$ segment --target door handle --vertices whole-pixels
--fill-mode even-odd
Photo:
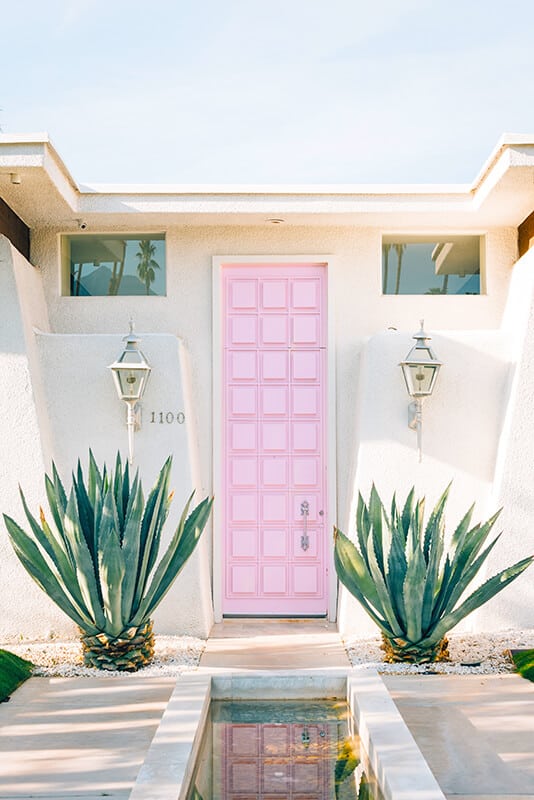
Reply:
[[[300,510],[301,516],[303,516],[303,532],[300,541],[301,549],[306,552],[309,547],[309,538],[307,530],[307,523],[309,512],[309,505],[308,501],[304,501],[301,503]]]

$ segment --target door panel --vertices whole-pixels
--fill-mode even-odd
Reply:
[[[251,265],[224,268],[224,428],[223,439],[224,535],[225,574],[222,613],[269,615],[313,615],[326,613],[326,476],[325,472],[326,280],[325,267],[309,265],[265,267]]]

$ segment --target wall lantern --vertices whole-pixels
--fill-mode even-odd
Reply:
[[[120,399],[127,404],[127,418],[129,453],[130,466],[133,462],[134,448],[134,431],[140,429],[140,416],[138,404],[141,400],[145,391],[151,368],[138,346],[139,338],[135,335],[133,320],[130,320],[130,330],[128,335],[123,338],[126,345],[123,351],[114,363],[109,366],[112,372],[117,393]]]
[[[420,462],[422,458],[422,403],[424,398],[431,395],[434,389],[439,371],[442,365],[431,348],[428,344],[430,337],[424,332],[424,320],[421,320],[421,330],[413,336],[416,342],[403,361],[399,364],[402,370],[408,393],[414,400],[409,406],[409,427],[417,432],[417,443]]]

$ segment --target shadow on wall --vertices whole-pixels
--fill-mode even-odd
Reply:
[[[383,475],[388,485],[394,479],[391,489],[400,488],[399,482],[408,487],[433,463],[433,468],[438,465],[443,475],[442,485],[458,474],[469,475],[478,481],[492,482],[498,445],[502,429],[512,374],[512,366],[507,355],[504,338],[498,333],[483,332],[437,335],[432,338],[432,347],[443,364],[433,396],[425,399],[423,409],[423,463],[419,466],[415,433],[408,428],[408,396],[399,364],[414,342],[405,334],[389,332],[371,338],[364,349],[362,363],[357,477],[359,485],[365,487],[364,475],[381,485]]]

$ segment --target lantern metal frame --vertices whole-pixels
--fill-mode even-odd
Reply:
[[[129,322],[130,332],[122,339],[126,344],[122,352],[116,360],[108,367],[112,372],[114,383],[119,399],[127,404],[127,419],[129,458],[129,464],[133,465],[134,453],[134,432],[140,429],[141,423],[140,403],[144,394],[152,368],[138,346],[140,339],[135,333],[133,320]]]
[[[398,364],[401,368],[408,393],[413,399],[408,408],[408,424],[411,429],[416,431],[419,461],[422,462],[422,419],[423,399],[433,394],[440,369],[443,364],[436,356],[433,350],[428,343],[431,338],[424,330],[424,320],[420,320],[421,330],[412,337],[417,341],[411,349],[404,360]]]

